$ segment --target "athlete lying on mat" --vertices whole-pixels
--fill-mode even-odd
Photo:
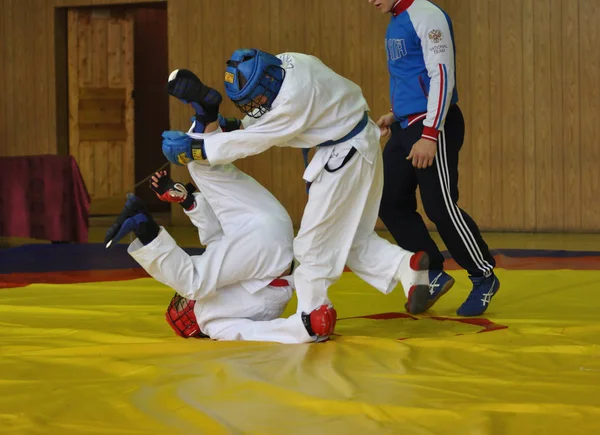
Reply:
[[[201,243],[207,247],[203,255],[191,256],[178,246],[165,228],[158,226],[141,200],[133,195],[128,199],[121,214],[107,233],[105,243],[109,247],[133,230],[137,237],[128,248],[129,254],[155,279],[173,288],[176,292],[166,312],[167,321],[178,335],[185,337],[208,337],[219,340],[241,340],[298,343],[317,341],[320,336],[327,335],[335,321],[335,310],[326,308],[308,314],[295,314],[288,318],[280,318],[292,295],[293,228],[290,216],[276,198],[254,179],[230,164],[209,166],[192,160],[187,166],[199,192],[192,184],[184,185],[171,180],[165,171],[155,174],[151,180],[151,187],[161,200],[179,203],[198,230]],[[213,125],[212,129],[220,130],[219,125]]]

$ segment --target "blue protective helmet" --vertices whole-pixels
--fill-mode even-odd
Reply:
[[[255,49],[237,49],[232,55],[230,59],[226,62],[227,66],[225,74],[225,89],[228,96],[241,111],[250,117],[258,118],[268,111],[277,96],[285,77],[285,70],[281,67],[282,61],[274,55]]]

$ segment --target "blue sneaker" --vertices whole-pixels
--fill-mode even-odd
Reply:
[[[442,270],[429,270],[429,299],[427,309],[431,308],[438,300],[442,296],[451,289],[455,282],[454,278],[444,271]]]
[[[457,309],[457,315],[468,317],[481,315],[486,311],[493,297],[498,291],[500,287],[500,282],[493,272],[492,275],[488,277],[469,277],[473,283],[473,288],[465,302]]]

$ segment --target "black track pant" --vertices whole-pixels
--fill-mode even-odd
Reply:
[[[421,120],[403,130],[397,122],[392,125],[392,133],[383,152],[384,172],[384,187],[380,210],[380,217],[400,247],[413,252],[423,250],[429,254],[431,261],[430,270],[443,269],[444,258],[435,243],[431,238],[424,222],[417,210],[416,190],[418,185],[425,213],[434,224],[452,256],[460,266],[468,271],[470,275],[477,276],[489,275],[495,265],[495,261],[482,237],[476,224],[469,215],[458,207],[458,166],[459,152],[463,144],[465,127],[462,113],[457,105],[453,105],[449,110],[445,123],[444,130],[440,132],[436,156],[433,165],[425,169],[414,169],[411,161],[406,159],[413,145],[421,136],[423,128]]]

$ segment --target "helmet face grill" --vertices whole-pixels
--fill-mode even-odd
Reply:
[[[240,111],[253,118],[258,118],[269,111],[279,92],[285,77],[285,71],[279,58],[271,54],[252,49],[241,49],[234,52],[231,59],[226,62],[227,66],[225,77],[225,87],[227,95]]]
[[[206,337],[200,330],[193,309],[195,305],[196,301],[186,299],[178,294],[175,294],[170,303],[165,316],[168,323],[175,332],[178,335],[185,338],[196,337]]]
[[[251,96],[234,102],[235,106],[245,114],[253,118],[259,118],[271,109],[272,104],[277,95],[285,77],[285,69],[275,66],[270,66],[265,73],[262,79],[255,85],[253,89],[243,90]],[[245,76],[238,72],[238,78],[240,85],[242,82],[246,84]]]
[[[246,115],[256,119],[259,118],[269,110],[264,106],[259,104],[252,100],[246,104],[234,102],[235,106]]]

